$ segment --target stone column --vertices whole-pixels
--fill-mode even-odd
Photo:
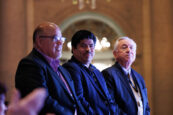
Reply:
[[[151,30],[151,19],[150,21],[151,17],[150,18],[151,14],[151,10],[150,6],[151,4],[150,0],[143,0],[143,65],[144,77],[146,84],[147,90],[149,101],[149,103],[151,111],[151,115],[153,115],[153,109],[154,111],[152,99],[153,98],[152,89],[153,91],[152,84],[153,86],[152,81],[153,78],[152,73],[152,51],[151,47],[152,49]]]
[[[159,0],[152,0],[151,3],[152,3],[152,7],[151,12],[152,12],[151,19],[151,24],[152,30],[151,28],[152,38],[152,53],[153,56],[152,59],[153,66],[152,64],[153,70],[153,74],[152,72],[153,80],[153,95],[154,113],[156,115],[171,115],[173,112],[173,98],[172,100],[173,94],[173,61],[172,63],[173,55],[172,51],[173,49],[173,44],[172,46],[173,40],[173,12],[172,14],[173,9],[172,5],[173,1],[171,0],[163,0],[165,1]]]
[[[8,101],[10,96],[11,96],[12,90],[14,87],[14,78],[17,66],[18,63],[21,58],[26,55],[28,48],[28,36],[27,29],[28,31],[27,24],[28,26],[27,15],[27,4],[26,4],[28,0],[1,0],[1,9],[0,13],[1,23],[1,27],[0,50],[0,81],[6,84],[8,88],[7,99]],[[29,42],[32,42],[32,38],[30,38],[31,41]]]

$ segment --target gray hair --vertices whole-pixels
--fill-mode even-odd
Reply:
[[[116,41],[114,45],[114,51],[116,51],[119,43],[119,41],[124,40],[129,40],[133,42],[136,50],[137,46],[136,42],[132,39],[126,36],[121,36],[123,37],[119,37]]]

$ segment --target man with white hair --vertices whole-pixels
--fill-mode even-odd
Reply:
[[[148,115],[150,114],[150,110],[148,102],[147,91],[144,80],[141,75],[131,68],[132,63],[135,61],[136,57],[136,48],[137,48],[136,44],[131,38],[127,37],[119,37],[115,43],[113,54],[116,61],[116,63],[110,67],[102,71],[102,72],[104,76],[109,90],[112,97],[118,105],[121,110],[128,115]]]

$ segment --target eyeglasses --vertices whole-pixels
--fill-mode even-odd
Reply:
[[[54,36],[38,36],[41,38],[52,38],[54,42],[60,41],[60,42],[64,43],[66,39],[65,37],[59,37],[56,35]]]

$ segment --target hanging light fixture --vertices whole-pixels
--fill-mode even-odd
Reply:
[[[72,4],[74,5],[78,5],[78,7],[80,10],[84,8],[86,4],[87,5],[90,5],[91,9],[95,9],[96,7],[96,0],[72,0]],[[105,1],[109,2],[112,0],[107,0]]]

